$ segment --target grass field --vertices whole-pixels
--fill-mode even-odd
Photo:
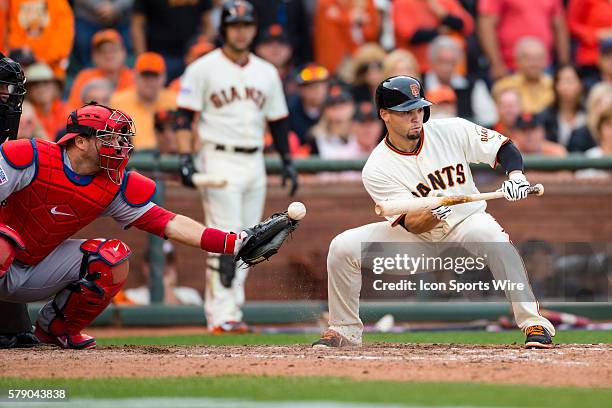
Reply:
[[[298,408],[311,406],[332,407],[432,406],[523,407],[606,407],[612,400],[612,384],[607,388],[544,387],[520,385],[506,385],[460,382],[410,382],[357,380],[341,377],[298,377],[229,375],[219,376],[167,377],[150,378],[64,379],[60,378],[30,379],[0,377],[0,389],[4,394],[8,388],[67,388],[70,399],[64,403],[51,403],[52,408],[62,406],[96,408],[101,406],[118,407],[185,407],[189,406],[218,407],[287,407]],[[98,338],[99,346],[150,345],[281,345],[308,344],[317,338],[312,335],[292,334],[288,335],[250,334],[230,336],[192,335],[172,336]],[[368,334],[365,342],[465,344],[523,344],[523,335],[520,331],[500,332],[459,331],[455,332],[430,332],[395,334]],[[564,331],[555,338],[556,343],[612,344],[612,331]],[[0,400],[0,406],[11,406],[4,401]],[[23,407],[24,403],[14,403],[12,406]]]

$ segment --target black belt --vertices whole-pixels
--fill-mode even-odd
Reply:
[[[218,145],[215,145],[215,150],[220,151],[224,151],[240,153],[249,154],[253,154],[259,151],[261,149],[258,147],[254,147],[248,148],[244,147],[228,146],[220,144],[216,144]]]

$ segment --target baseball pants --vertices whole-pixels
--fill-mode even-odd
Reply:
[[[532,325],[542,325],[554,336],[554,326],[545,318],[539,314],[538,305],[531,291],[524,265],[520,256],[499,224],[488,213],[480,212],[468,217],[449,231],[442,228],[436,228],[428,235],[430,242],[423,236],[411,233],[399,226],[393,228],[389,222],[373,223],[345,231],[333,239],[330,245],[327,262],[328,278],[329,327],[354,343],[361,344],[362,340],[363,324],[359,316],[359,298],[362,284],[361,267],[361,242],[381,242],[412,243],[416,254],[420,254],[419,243],[425,252],[430,250],[432,242],[460,243],[462,247],[472,253],[478,253],[482,243],[502,243],[488,246],[487,256],[489,267],[495,279],[504,279],[510,277],[516,282],[524,284],[532,301],[510,301],[518,327],[523,330]]]
[[[262,217],[266,190],[266,178],[264,158],[261,151],[251,154],[215,150],[214,144],[204,144],[198,159],[198,168],[205,173],[225,178],[229,182],[225,188],[207,188],[203,190],[202,197],[206,226],[227,231],[239,232],[260,222]],[[230,321],[242,321],[241,307],[245,300],[245,283],[248,273],[248,268],[241,264],[233,265],[235,276],[229,288],[221,283],[219,269],[223,267],[220,256],[216,254],[208,254],[207,258],[205,300],[204,309],[209,329]]]

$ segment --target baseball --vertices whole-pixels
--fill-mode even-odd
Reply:
[[[306,208],[304,204],[300,202],[293,202],[288,206],[288,210],[287,210],[289,218],[293,219],[294,220],[301,220],[306,214]]]

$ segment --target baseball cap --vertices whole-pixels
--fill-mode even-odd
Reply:
[[[375,109],[373,104],[370,102],[361,102],[357,107],[355,111],[354,117],[354,121],[359,122],[365,122],[378,120],[378,116]]]
[[[435,104],[444,103],[455,103],[457,99],[456,93],[453,89],[448,86],[444,85],[439,86],[434,88],[426,92],[426,99],[430,101]]]
[[[320,65],[312,63],[305,66],[300,70],[297,76],[296,80],[299,85],[305,85],[313,83],[327,81],[330,76],[329,71],[324,67]]]
[[[324,103],[325,107],[353,101],[352,95],[340,86],[336,84],[330,87],[328,94]]]
[[[289,39],[282,25],[278,24],[271,25],[263,32],[259,41],[260,45],[262,43],[279,42],[285,44],[289,44]]]
[[[139,55],[136,61],[135,66],[135,70],[139,73],[150,72],[158,74],[164,74],[166,70],[165,62],[163,58],[160,54],[153,52],[146,52]]]
[[[92,48],[96,48],[106,42],[113,42],[119,44],[123,47],[123,40],[119,32],[113,29],[107,29],[96,32],[92,38]]]
[[[51,81],[56,79],[52,70],[47,64],[42,63],[38,62],[40,63],[35,63],[27,67],[24,73],[27,80],[26,84],[37,82],[42,82]]]
[[[515,126],[516,128],[523,129],[533,128],[535,127],[542,126],[544,123],[543,119],[541,115],[528,113],[522,113],[517,119]]]

